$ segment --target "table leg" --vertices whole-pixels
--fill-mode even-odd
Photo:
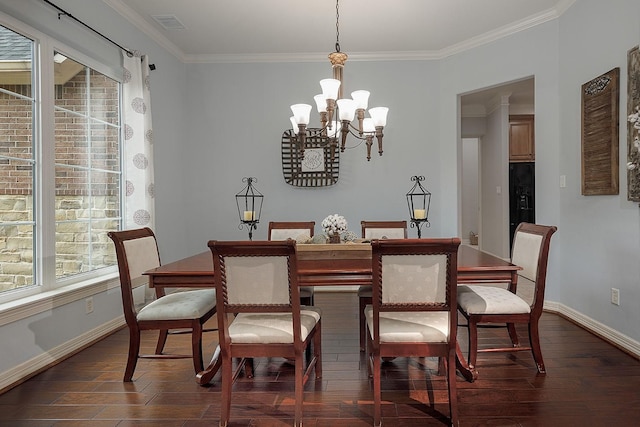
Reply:
[[[221,365],[220,353],[221,351],[219,344],[214,353],[210,363],[204,371],[200,372],[196,375],[196,382],[200,385],[207,385],[217,373]]]

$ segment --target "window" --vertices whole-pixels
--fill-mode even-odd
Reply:
[[[47,52],[43,47],[54,41],[40,42],[0,24],[0,300],[14,299],[26,294],[20,291],[38,292],[87,277],[84,273],[95,272],[116,263],[112,245],[107,236],[107,231],[120,229],[121,219],[121,167],[120,86],[119,82],[61,51]],[[53,66],[39,67],[44,61],[49,61],[53,52]],[[53,90],[39,90],[40,83],[53,86]],[[40,255],[55,253],[55,257]],[[56,224],[48,227],[43,224]]]
[[[34,202],[33,195],[35,172],[33,125],[35,102],[33,95],[33,74],[32,70],[34,46],[33,41],[6,28],[0,26],[0,65],[0,148],[0,291],[5,291],[34,284],[35,255],[34,234]]]
[[[114,264],[113,246],[105,233],[118,229],[120,214],[120,194],[119,189],[120,167],[119,142],[119,83],[57,52],[54,55],[55,67],[59,70],[55,93],[55,131],[56,277],[60,278],[94,270]]]

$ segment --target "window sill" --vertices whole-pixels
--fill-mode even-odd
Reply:
[[[0,326],[2,326],[61,306],[120,286],[118,273],[116,272],[69,285],[63,286],[53,290],[40,293],[31,296],[0,304]]]

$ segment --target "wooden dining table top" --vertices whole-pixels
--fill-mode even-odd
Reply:
[[[353,243],[349,244],[297,244],[299,284],[304,286],[343,285],[371,284],[371,245],[367,243]],[[458,253],[458,283],[474,283],[486,281],[495,282],[517,282],[517,271],[522,268],[496,256],[466,245],[460,245]],[[144,272],[150,277],[150,286],[162,285],[200,287],[213,287],[213,259],[210,251],[203,252]]]

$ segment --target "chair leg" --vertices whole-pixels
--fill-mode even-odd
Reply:
[[[366,328],[364,310],[367,305],[372,303],[372,299],[367,297],[359,297],[359,315],[360,351],[363,352],[365,351],[366,341]]]
[[[246,378],[250,379],[254,377],[253,371],[254,363],[254,359],[252,358],[246,358],[244,365],[244,369],[245,375]]]
[[[367,325],[365,325],[365,331],[366,335],[365,340],[366,344],[365,353],[365,358],[367,366],[368,378],[373,378],[373,368],[372,363],[373,359],[372,348],[372,342],[370,336],[370,332]]]
[[[318,379],[322,378],[322,355],[321,336],[322,338],[321,329],[321,322],[318,322],[315,328],[313,339],[313,347],[314,355],[316,360],[314,369],[315,373],[315,378]]]
[[[378,427],[381,426],[381,360],[380,356],[377,352],[373,352],[372,356],[373,358],[373,383],[374,405],[374,427]]]
[[[194,369],[196,374],[203,371],[204,369],[202,354],[202,331],[203,327],[199,320],[193,321],[192,332],[192,354]]]
[[[302,427],[302,422],[304,391],[304,375],[305,371],[303,355],[301,354],[297,354],[295,360],[295,403],[294,426],[297,427]]]
[[[230,416],[231,394],[233,382],[232,359],[226,355],[222,355],[221,376],[222,385],[221,402],[221,413],[219,427],[226,427],[229,421]]]
[[[519,347],[520,345],[519,340],[514,323],[507,323],[507,328],[513,347]]]
[[[447,371],[449,399],[450,416],[451,426],[458,426],[458,419],[457,396],[457,389],[456,378],[457,380],[456,370],[455,357],[456,359],[455,350],[451,350],[447,361],[445,362]],[[440,359],[445,359],[444,357]]]
[[[166,329],[162,329],[164,330],[159,330],[159,334],[155,352],[155,354],[162,354],[165,345],[167,340],[168,334],[169,331]]]
[[[541,349],[540,344],[539,334],[538,323],[537,319],[532,319],[529,324],[529,334],[530,344],[535,362],[539,373],[545,374],[546,372]]]
[[[140,331],[136,328],[129,328],[130,334],[129,346],[128,357],[123,380],[125,382],[132,382],[132,377],[136,367],[139,355],[140,341]]]
[[[469,317],[467,322],[468,326],[468,347],[469,345],[468,354],[468,365],[470,369],[476,368],[475,367],[477,359],[478,341],[478,329],[476,320],[472,318],[474,317]]]
[[[438,375],[446,375],[446,359],[443,357],[439,357],[438,360]]]

